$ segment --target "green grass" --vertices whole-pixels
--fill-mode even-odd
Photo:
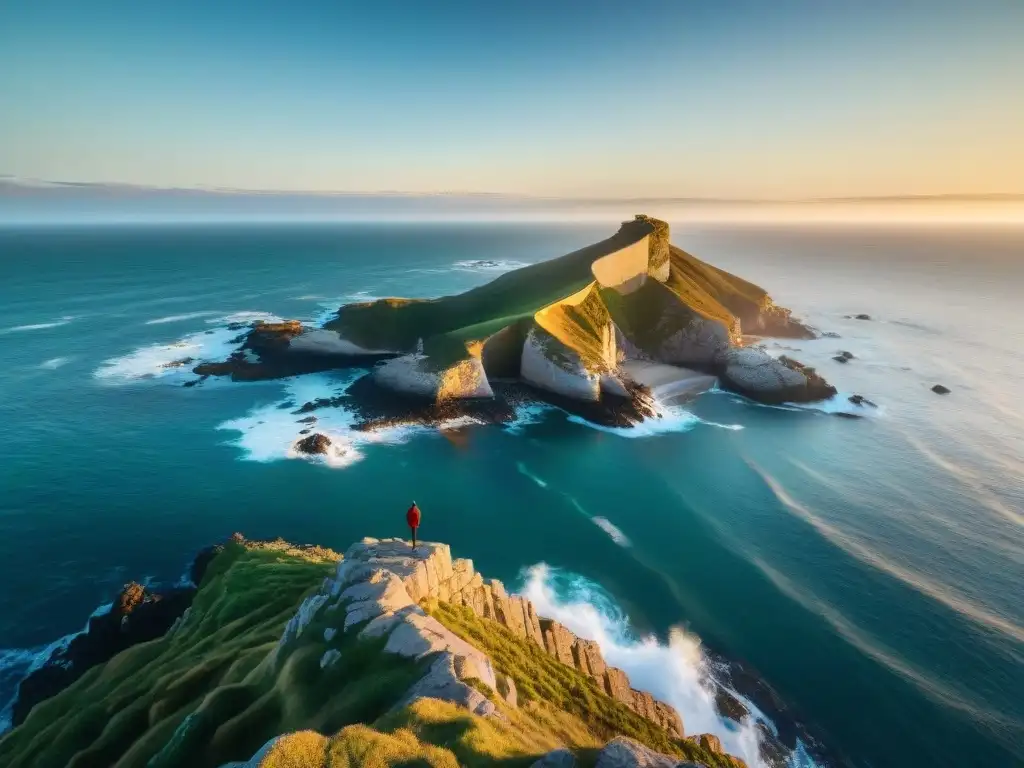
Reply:
[[[545,709],[563,713],[576,719],[601,744],[619,735],[630,737],[660,752],[702,763],[712,768],[735,768],[734,758],[710,752],[689,739],[673,739],[662,729],[603,692],[592,679],[559,661],[531,641],[518,637],[501,624],[478,617],[470,608],[443,603],[433,603],[428,606],[430,613],[450,630],[489,655],[498,672],[511,678],[515,683],[521,704],[539,704]]]
[[[492,333],[501,329],[492,325],[497,319],[507,319],[509,323],[525,315],[530,315],[580,290],[593,281],[591,265],[596,259],[623,247],[644,234],[635,227],[628,227],[610,238],[561,257],[531,265],[503,275],[484,285],[461,294],[427,301],[388,299],[342,307],[337,318],[326,323],[325,327],[339,332],[346,338],[365,347],[412,351],[421,337],[428,345],[433,337],[446,335],[450,338],[477,337],[468,340],[482,340],[482,328]],[[471,333],[463,329],[482,327]]]

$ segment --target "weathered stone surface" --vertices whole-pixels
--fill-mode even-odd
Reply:
[[[518,703],[518,694],[513,678],[500,674],[496,676],[497,684],[497,692],[511,707],[516,707]]]
[[[392,630],[384,649],[387,652],[406,657],[420,659],[432,653],[447,652],[464,660],[461,669],[470,673],[461,676],[477,678],[493,689],[496,689],[495,673],[490,660],[484,653],[460,638],[430,616],[410,613],[404,616],[401,622]]]
[[[752,399],[767,403],[804,402],[826,399],[836,394],[836,390],[811,368],[785,357],[773,358],[762,349],[743,347],[730,349],[715,358],[723,385]]]
[[[685,732],[682,719],[678,712],[671,706],[658,700],[654,700],[655,710],[655,721],[671,735],[677,738],[682,738]]]
[[[456,656],[448,651],[440,655],[431,665],[427,673],[421,680],[414,684],[394,709],[400,709],[421,698],[433,698],[451,702],[465,707],[475,714],[485,716],[494,714],[496,710],[494,704],[481,693],[462,681],[456,667]],[[463,665],[462,673],[470,671],[467,666]],[[467,677],[475,677],[475,675],[463,675]]]
[[[528,600],[524,600],[524,617],[528,638],[543,648],[544,642],[539,617],[536,612],[532,603]]]
[[[564,664],[575,667],[574,658],[572,648],[576,640],[575,636],[561,624],[556,621],[542,618],[540,625],[544,633],[545,645],[546,650]]]
[[[581,658],[585,658],[587,668],[591,677],[603,681],[604,676],[607,666],[601,653],[599,645],[595,641],[583,639],[578,639],[576,642],[574,653],[578,653]]]
[[[530,768],[574,768],[577,764],[575,757],[568,749],[562,748],[548,753],[533,763]]]

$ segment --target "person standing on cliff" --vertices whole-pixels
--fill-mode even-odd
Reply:
[[[412,546],[414,550],[416,547],[416,540],[417,530],[420,524],[421,518],[421,513],[415,501],[413,501],[406,514],[406,520],[411,530],[412,538]]]

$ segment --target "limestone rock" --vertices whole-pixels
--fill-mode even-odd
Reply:
[[[460,679],[460,675],[456,668],[456,656],[445,651],[432,664],[424,677],[412,686],[395,708],[400,709],[421,698],[433,698],[451,702],[465,707],[475,714],[485,716],[494,714],[496,710],[495,705],[481,693]],[[464,675],[469,678],[475,675]]]
[[[601,372],[588,370],[577,353],[537,325],[529,332],[523,347],[521,363],[521,377],[534,386],[568,397],[588,401],[596,401],[600,399]]]
[[[752,399],[767,403],[804,402],[825,399],[836,394],[836,390],[811,368],[785,357],[775,359],[761,349],[745,347],[731,349],[718,357],[716,361],[723,385]]]
[[[374,381],[381,386],[399,393],[437,401],[470,398],[492,398],[494,394],[479,356],[471,355],[450,365],[439,366],[423,354],[408,354],[388,360],[378,365],[373,374]]]

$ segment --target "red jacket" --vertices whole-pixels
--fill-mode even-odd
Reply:
[[[406,516],[407,523],[411,529],[415,529],[419,527],[421,518],[421,513],[418,507],[414,503],[408,510]]]

